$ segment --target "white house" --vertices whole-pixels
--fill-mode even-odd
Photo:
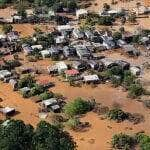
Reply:
[[[82,16],[86,16],[88,13],[89,12],[85,9],[79,9],[77,10],[76,11],[76,16],[78,19]]]
[[[68,69],[67,64],[66,66],[65,62],[61,61],[61,62],[56,63],[56,67],[57,67],[59,73],[60,73]]]

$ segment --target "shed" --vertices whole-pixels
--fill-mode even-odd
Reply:
[[[133,75],[140,75],[141,71],[140,67],[136,66],[132,66],[131,65],[130,70]]]
[[[99,65],[96,61],[92,60],[88,60],[87,63],[89,67],[90,68],[96,70],[99,68]]]
[[[56,44],[61,44],[66,42],[66,40],[64,36],[57,36],[55,39]]]
[[[10,78],[9,83],[12,87],[14,91],[17,90],[18,86],[18,84],[17,80],[13,79],[11,79]]]
[[[44,50],[40,51],[40,52],[43,58],[44,58],[50,57],[50,51],[48,50]]]
[[[66,78],[70,77],[74,77],[79,75],[79,71],[75,69],[70,69],[72,70],[67,70],[65,71],[66,77]]]
[[[10,71],[6,70],[0,70],[0,80],[2,80],[6,77],[10,77],[12,75]]]
[[[42,50],[43,48],[43,46],[41,45],[32,45],[31,47],[33,50],[36,49]]]
[[[7,115],[11,115],[15,113],[15,108],[10,107],[6,107],[4,108],[0,108],[0,110],[3,114]]]
[[[24,52],[27,56],[29,54],[34,50],[31,48],[32,47],[27,44],[22,44],[22,48]]]
[[[80,17],[85,17],[88,13],[89,12],[85,9],[79,9],[77,10],[76,11],[76,16],[79,20]]]
[[[52,111],[56,113],[60,111],[60,106],[58,105],[53,105],[50,107]]]
[[[68,69],[67,64],[66,66],[65,62],[61,61],[61,62],[56,63],[56,67],[57,67],[59,73],[61,73]]]
[[[54,66],[48,66],[47,69],[49,74],[57,74],[58,73],[58,69],[56,65],[52,65]]]
[[[80,29],[76,28],[75,28],[72,33],[74,37],[74,38],[79,39],[83,39],[84,38],[84,34]]]
[[[42,101],[42,105],[46,108],[51,107],[49,106],[56,105],[58,103],[56,98],[53,98],[45,100]]]
[[[128,70],[130,66],[130,63],[126,62],[128,61],[120,60],[116,60],[115,63],[119,65],[117,66],[119,66],[124,70]]]
[[[114,66],[118,66],[117,65],[112,59],[107,58],[103,58],[102,60],[101,58],[101,62],[104,64],[105,68],[110,68]]]
[[[140,55],[140,51],[133,46],[134,45],[126,44],[128,45],[123,45],[123,48],[122,46],[124,53],[125,51],[128,55],[133,56],[139,56]]]
[[[94,83],[99,81],[100,80],[98,76],[95,74],[93,75],[87,75],[83,77],[84,82],[89,83],[94,82]]]
[[[24,93],[30,92],[31,89],[28,87],[23,87],[25,88],[21,88],[20,90],[23,94]]]
[[[60,32],[66,31],[64,32],[68,31],[72,31],[73,29],[74,28],[70,25],[60,25],[56,27],[58,28],[56,29]]]
[[[72,67],[77,70],[82,71],[86,69],[86,67],[85,63],[84,63],[80,61],[73,61],[72,63]]]
[[[86,47],[83,45],[77,45],[76,47],[75,45],[76,51],[76,52],[78,56],[80,59],[88,58],[92,55],[91,54],[87,48],[88,47]]]

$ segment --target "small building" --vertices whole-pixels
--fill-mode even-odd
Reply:
[[[27,55],[31,53],[32,53],[33,49],[31,48],[32,47],[27,44],[22,44],[22,48],[25,54]]]
[[[12,87],[14,91],[16,91],[18,87],[18,83],[17,80],[13,79],[11,79],[10,78],[9,83]]]
[[[84,34],[80,29],[76,28],[75,28],[72,33],[75,39],[83,39],[84,38]]]
[[[40,51],[40,52],[43,58],[46,58],[50,57],[50,51],[48,50],[44,50]]]
[[[48,49],[50,53],[50,55],[51,57],[56,56],[57,56],[59,55],[59,51],[58,47],[56,47],[52,46],[52,47]]]
[[[48,73],[52,75],[57,74],[58,74],[58,69],[56,65],[52,65],[54,66],[49,66],[47,67]]]
[[[7,40],[7,36],[4,34],[0,34],[0,40],[1,42],[5,42]]]
[[[58,28],[56,29],[60,32],[64,32],[62,31],[67,32],[71,32],[73,29],[74,28],[70,25],[60,25],[56,27]]]
[[[20,66],[22,67],[18,67],[16,70],[17,73],[20,74],[27,74],[32,72],[33,70],[31,68],[27,67]]]
[[[66,58],[73,56],[75,56],[76,50],[74,47],[68,46],[64,46],[63,49],[63,53]]]
[[[77,56],[81,59],[83,59],[86,58],[84,59],[89,58],[91,57],[91,53],[90,52],[84,45],[77,45],[76,47],[75,45]]]
[[[9,77],[13,74],[9,71],[7,70],[0,70],[0,80],[4,80],[4,78]]]
[[[60,110],[60,105],[59,107],[58,102],[56,98],[53,98],[49,99],[42,101],[42,106],[49,111],[49,109],[53,111],[54,112],[59,112]]]
[[[122,68],[124,70],[128,70],[130,66],[130,63],[126,62],[128,61],[120,60],[116,60],[115,63],[119,65],[118,66]]]
[[[130,70],[132,74],[138,76],[136,75],[140,75],[141,71],[140,67],[136,66],[132,66],[131,65]]]
[[[79,71],[75,69],[70,69],[72,70],[66,70],[65,73],[67,79],[70,77],[77,77],[79,75]]]
[[[9,32],[7,35],[7,39],[11,42],[14,42],[19,40],[19,35],[17,31],[11,31],[13,32]]]
[[[80,9],[76,10],[76,15],[77,19],[86,17],[88,13],[89,12],[85,9]]]
[[[31,91],[32,90],[28,87],[24,87],[18,90],[22,91],[20,92],[23,93],[27,93]]]
[[[122,47],[122,46],[127,44],[124,40],[120,39],[117,41],[117,45],[120,47]]]
[[[66,42],[66,40],[64,36],[57,36],[55,39],[56,44],[62,44]]]
[[[128,45],[123,45],[122,49],[123,48],[122,50],[130,56],[139,56],[140,55],[140,51],[133,46],[134,45],[126,44]]]
[[[4,108],[0,108],[0,112],[4,114],[5,115],[13,115],[15,112],[15,108],[10,107],[6,107]]]
[[[99,77],[95,74],[93,75],[87,75],[83,77],[83,81],[86,83],[98,83],[100,81]]]
[[[86,70],[87,67],[85,63],[80,61],[75,61],[72,63],[72,67],[77,70],[81,71]]]
[[[43,46],[41,45],[33,45],[30,47],[34,50],[35,49],[42,50],[43,48]]]
[[[101,61],[104,65],[105,68],[110,68],[114,66],[116,66],[118,65],[114,62],[116,61],[112,61],[114,60],[107,58],[103,58],[105,59],[101,59]]]
[[[87,63],[88,67],[91,69],[97,70],[99,67],[99,65],[96,61],[92,60],[88,60]]]
[[[95,35],[91,32],[93,31],[87,30],[85,30],[84,33],[87,39],[92,39],[94,36]]]
[[[66,66],[65,62],[61,61],[61,62],[56,63],[56,67],[57,67],[59,73],[61,73],[68,69],[67,64]]]

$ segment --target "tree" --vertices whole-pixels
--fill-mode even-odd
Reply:
[[[4,24],[2,27],[2,31],[6,34],[12,31],[13,27],[12,25],[8,24]]]
[[[129,15],[128,21],[132,23],[135,23],[136,21],[136,15],[133,13]]]
[[[65,105],[64,110],[65,114],[69,116],[70,117],[74,117],[72,116],[83,114],[91,110],[91,104],[89,102],[82,100],[84,99],[78,98],[76,99],[72,102],[69,102],[69,103]]]
[[[109,112],[107,113],[107,117],[112,120],[119,121],[123,121],[128,118],[128,114],[123,111],[122,110],[118,108],[116,108],[109,110]]]
[[[35,150],[72,150],[76,149],[76,144],[73,140],[71,136],[67,132],[63,131],[57,127],[48,123],[44,122],[46,121],[41,121],[37,126],[34,137],[33,138],[33,146]]]
[[[103,4],[103,8],[106,12],[107,11],[110,9],[110,5],[109,5],[106,3]]]
[[[17,10],[17,14],[23,18],[24,20],[27,16],[27,13],[24,6],[20,5]]]
[[[111,144],[112,144],[113,148],[118,149],[126,150],[130,150],[135,144],[135,142],[134,138],[128,135],[121,133],[120,134],[116,134],[113,136]]]
[[[133,84],[131,84],[129,88],[129,93],[128,93],[131,98],[135,98],[142,95],[144,92],[144,90],[141,84],[137,83]]]
[[[47,91],[39,95],[40,99],[43,100],[44,100],[54,97],[54,96],[53,92],[47,92]]]
[[[26,125],[22,122],[24,121],[16,120],[6,120],[8,121],[6,125],[1,124],[0,127],[0,149],[3,150],[24,150],[31,149],[31,145],[33,133],[33,127],[30,125]]]
[[[139,143],[141,150],[149,150],[150,148],[150,136],[148,136],[142,133],[138,133],[136,136],[138,144]]]
[[[21,79],[19,80],[18,84],[18,88],[29,87],[33,87],[34,82],[35,84],[35,79],[30,75],[26,75]]]
[[[119,32],[114,32],[113,35],[113,39],[117,41],[118,40],[122,38],[122,34]]]

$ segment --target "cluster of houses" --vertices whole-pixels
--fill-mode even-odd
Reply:
[[[49,74],[54,75],[61,75],[63,74],[66,80],[69,81],[70,81],[70,78],[73,81],[81,81],[84,83],[100,83],[100,82],[102,79],[95,73],[89,73],[88,70],[93,70],[99,72],[109,69],[115,66],[119,66],[120,67],[124,70],[130,70],[132,74],[136,76],[140,75],[141,71],[141,68],[137,66],[131,66],[129,62],[122,60],[113,60],[109,58],[104,58],[97,60],[79,61],[74,61],[70,63],[72,64],[67,64],[63,61],[61,61],[52,66],[48,66],[47,69],[49,73]]]

